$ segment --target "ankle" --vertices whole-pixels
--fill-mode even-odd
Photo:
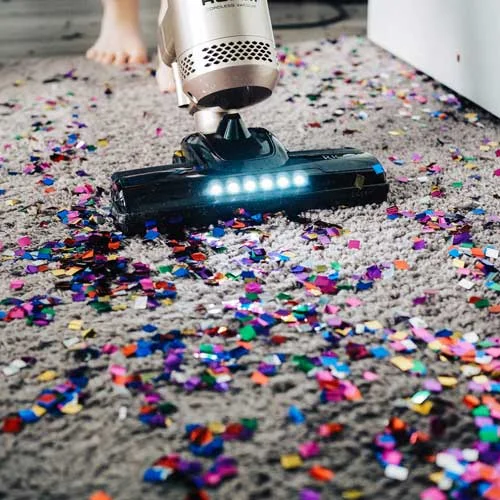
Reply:
[[[134,25],[139,25],[139,5],[138,0],[103,0],[104,14],[105,19],[109,19],[116,23]]]

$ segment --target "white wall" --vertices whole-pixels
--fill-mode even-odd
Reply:
[[[500,117],[500,0],[369,0],[368,17],[368,37],[375,43],[499,117]]]

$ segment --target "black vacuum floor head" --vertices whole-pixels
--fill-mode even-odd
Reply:
[[[155,220],[160,230],[165,231],[183,224],[200,226],[232,217],[235,210],[243,207],[249,212],[271,212],[284,211],[292,216],[309,209],[328,208],[341,205],[360,205],[385,201],[389,192],[384,169],[374,156],[353,148],[345,148],[291,152],[287,151],[271,133],[261,128],[246,129],[237,115],[227,115],[215,135],[192,134],[183,140],[181,150],[174,155],[172,164],[115,173],[112,177],[112,214],[118,226],[125,234],[144,233],[146,223]]]

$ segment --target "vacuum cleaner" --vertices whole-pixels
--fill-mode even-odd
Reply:
[[[278,81],[279,68],[267,0],[169,0],[168,8],[159,26],[159,46],[163,62],[172,67],[176,83],[178,105],[187,108],[194,119],[196,132],[185,137],[168,165],[142,168],[114,173],[112,177],[111,212],[119,228],[126,234],[140,233],[152,225],[165,232],[180,225],[216,223],[223,218],[230,218],[240,207],[251,213],[283,211],[292,217],[306,210],[383,202],[389,190],[384,168],[374,156],[351,147],[300,151],[288,151],[273,134],[263,128],[247,128],[239,113],[241,109],[261,102],[270,97]]]

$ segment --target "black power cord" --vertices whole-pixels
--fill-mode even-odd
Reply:
[[[307,29],[314,28],[323,27],[340,22],[344,20],[348,19],[349,16],[347,12],[340,1],[336,0],[323,0],[322,4],[323,3],[327,4],[334,8],[337,12],[336,16],[316,21],[308,22],[277,24],[273,24],[273,29],[279,30],[296,29]]]

